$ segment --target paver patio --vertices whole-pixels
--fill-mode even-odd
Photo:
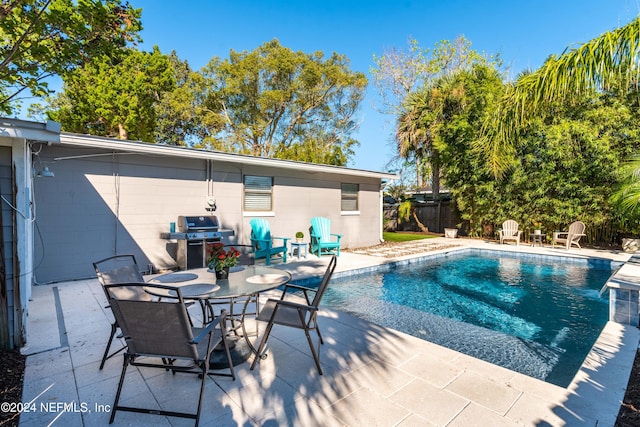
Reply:
[[[416,425],[484,426],[519,425],[542,426],[610,426],[614,424],[640,338],[638,329],[609,322],[573,383],[566,389],[540,381],[396,331],[384,328],[339,312],[322,310],[319,320],[325,343],[320,351],[325,376],[318,375],[302,332],[275,328],[269,343],[269,356],[252,372],[247,363],[236,366],[238,379],[215,377],[208,379],[201,424],[213,426],[274,426],[278,425],[329,426],[411,426]],[[40,426],[45,425],[84,426],[107,425],[123,360],[118,356],[108,360],[102,372],[98,368],[110,326],[111,316],[96,278],[34,287],[28,320],[28,343],[23,352],[28,355],[22,402],[33,402],[35,411],[21,414],[20,426]],[[172,410],[194,410],[199,383],[192,375],[175,375],[155,369],[130,368],[122,403],[154,406]],[[118,412],[113,425],[193,425],[191,420],[122,412]],[[296,278],[321,273],[328,260],[310,256],[307,260],[274,265],[290,270]],[[555,248],[500,247],[494,243],[461,239],[441,239],[445,252],[451,244],[555,254],[567,253]],[[386,258],[344,252],[339,259],[337,272],[388,262]],[[596,256],[626,261],[628,254],[583,250],[574,252],[579,256]]]

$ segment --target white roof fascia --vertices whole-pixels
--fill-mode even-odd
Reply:
[[[0,136],[14,138],[21,138],[29,141],[33,141],[51,143],[60,143],[60,133],[61,125],[53,121],[49,121],[45,123],[35,122],[17,119],[0,118]]]
[[[119,140],[110,138],[66,133],[62,132],[60,140],[63,145],[96,148],[121,151],[130,153],[149,154],[217,161],[278,168],[300,170],[307,172],[319,172],[384,179],[399,179],[396,174],[354,169],[337,166],[308,163],[296,161],[258,157],[214,151],[200,150],[191,148],[162,145],[137,141]]]

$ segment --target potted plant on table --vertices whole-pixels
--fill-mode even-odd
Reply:
[[[300,243],[303,241],[304,237],[304,233],[300,231],[299,231],[295,233],[295,237],[297,242]]]
[[[533,221],[534,230],[534,234],[536,235],[540,235],[541,233],[541,227],[542,223],[538,221]]]
[[[209,246],[209,250],[207,262],[208,269],[215,271],[216,277],[218,279],[228,279],[229,268],[237,265],[240,256],[240,252],[234,247],[230,247],[226,250],[223,243],[216,243]]]

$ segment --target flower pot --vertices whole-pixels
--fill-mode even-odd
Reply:
[[[445,238],[456,238],[458,230],[453,228],[445,228],[444,230]]]
[[[537,229],[535,231],[534,229],[534,233],[535,235],[539,235],[541,234],[541,230]]]
[[[216,277],[217,279],[222,280],[228,279],[229,273],[229,267],[223,267],[223,269],[221,270],[217,270],[215,271]]]

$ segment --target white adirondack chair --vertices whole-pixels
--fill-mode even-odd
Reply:
[[[579,241],[581,237],[587,235],[584,232],[586,228],[585,224],[580,221],[576,221],[569,225],[569,230],[565,232],[554,232],[553,239],[553,247],[557,243],[566,245],[566,249],[569,250],[573,244],[579,248],[581,248]]]
[[[519,244],[522,231],[518,230],[519,226],[515,220],[507,220],[502,224],[502,228],[499,232],[500,244],[502,244],[506,241],[515,241],[517,246]]]

